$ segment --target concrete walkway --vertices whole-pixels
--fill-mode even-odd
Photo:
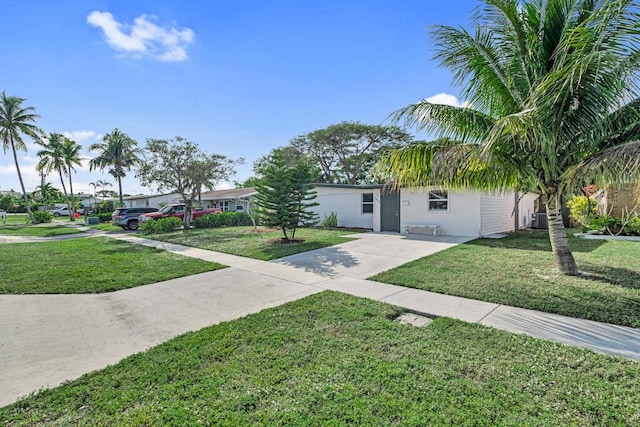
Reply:
[[[230,268],[106,294],[92,295],[0,295],[0,407],[42,387],[51,387],[114,363],[127,356],[154,346],[182,333],[240,317],[326,290],[333,290],[392,304],[431,316],[445,316],[592,349],[596,351],[640,360],[640,330],[466,299],[364,280],[374,274],[469,240],[465,238],[439,237],[408,237],[395,234],[366,233],[353,235],[358,240],[268,262],[145,239],[126,233],[116,233],[112,237],[224,264]]]

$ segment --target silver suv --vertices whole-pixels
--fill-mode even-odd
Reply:
[[[124,229],[137,230],[139,226],[138,217],[142,214],[146,213],[155,212],[159,210],[157,208],[141,207],[132,207],[128,208],[119,208],[113,212],[112,217],[112,224],[122,227]]]

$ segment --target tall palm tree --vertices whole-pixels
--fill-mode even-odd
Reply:
[[[108,173],[117,179],[119,190],[119,206],[123,206],[122,178],[126,176],[127,171],[141,163],[140,157],[141,153],[137,146],[137,142],[116,128],[110,133],[104,135],[101,142],[90,145],[90,150],[98,152],[98,156],[90,161],[90,170],[97,169],[103,170],[108,167]]]
[[[32,107],[22,107],[22,103],[26,100],[16,96],[7,96],[4,91],[0,98],[0,136],[5,155],[9,147],[12,152],[27,212],[32,223],[37,223],[30,206],[28,196],[24,184],[18,161],[17,150],[21,150],[26,151],[26,146],[22,138],[22,134],[26,135],[37,141],[39,139],[42,132],[34,123],[39,116],[33,112],[36,110]]]
[[[43,148],[37,152],[38,159],[40,159],[36,166],[36,170],[47,175],[52,172],[57,172],[61,183],[66,203],[71,212],[71,201],[65,183],[64,175],[67,175],[67,165],[64,157],[63,148],[65,137],[61,134],[52,132],[45,138],[37,142]]]
[[[65,167],[69,182],[70,196],[72,203],[69,207],[70,217],[70,221],[75,221],[75,200],[73,192],[72,178],[72,174],[75,170],[74,166],[81,166],[80,152],[83,147],[69,138],[65,137],[62,144],[61,149],[62,157],[65,163]]]
[[[562,274],[577,275],[579,271],[569,246],[560,211],[560,197],[573,192],[582,182],[599,184],[631,182],[640,174],[640,102],[637,79],[640,68],[639,6],[637,0],[484,0],[475,13],[475,33],[442,25],[433,27],[430,33],[436,45],[435,61],[452,72],[454,83],[460,87],[468,106],[437,105],[424,100],[396,112],[394,119],[435,134],[439,139],[431,143],[413,144],[392,153],[379,164],[379,171],[388,176],[398,186],[439,185],[454,188],[472,187],[487,190],[537,191],[546,205],[550,240],[558,269]]]
[[[112,184],[109,182],[105,180],[99,180],[95,183],[99,186],[100,186],[103,198],[106,190],[105,189],[107,186],[112,187]]]
[[[94,188],[93,193],[94,198],[96,195],[96,190],[99,184],[96,182],[90,182],[88,185]]]
[[[51,206],[53,201],[57,200],[61,195],[60,191],[56,188],[52,186],[52,184],[48,182],[36,188],[36,192],[34,192],[34,196],[38,197],[46,206]]]

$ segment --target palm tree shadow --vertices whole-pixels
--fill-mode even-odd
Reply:
[[[640,272],[624,268],[604,266],[583,263],[581,266],[582,274],[582,278],[604,283],[615,286],[631,289],[640,289]]]
[[[512,249],[551,252],[551,245],[546,230],[536,230],[534,231],[521,231],[517,233],[509,233],[506,237],[498,239],[482,238],[465,243],[467,245]],[[606,243],[606,240],[598,240],[577,238],[569,237],[570,246],[572,251],[581,253],[594,251]]]
[[[272,261],[277,263],[289,266],[326,277],[335,277],[339,275],[337,269],[352,268],[359,265],[358,260],[348,252],[338,248],[332,247],[328,247],[285,257]]]

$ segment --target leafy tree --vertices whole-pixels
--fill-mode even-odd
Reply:
[[[300,156],[304,156],[320,168],[321,174],[321,182],[330,183],[361,184],[370,182],[372,178],[371,169],[386,150],[403,146],[413,140],[412,136],[395,126],[366,125],[358,122],[344,122],[297,137],[291,141],[290,145]]]
[[[298,165],[303,165],[309,168],[310,172],[310,182],[322,182],[322,175],[320,169],[314,161],[308,156],[302,153],[296,148],[290,145],[279,147],[273,149],[268,153],[258,158],[253,164],[254,176],[250,177],[243,182],[236,182],[236,187],[256,187],[260,185],[268,167],[274,164],[283,164],[287,166],[294,167]]]
[[[296,229],[301,225],[313,225],[317,223],[318,215],[310,209],[318,204],[312,201],[317,197],[310,182],[311,172],[308,166],[301,164],[290,166],[281,161],[266,167],[262,184],[258,185],[255,203],[257,207],[256,212],[261,223],[267,226],[281,228],[285,241],[295,238]]]
[[[219,181],[228,180],[234,173],[233,167],[242,160],[236,161],[230,160],[225,155],[204,153],[197,144],[178,136],[173,140],[147,139],[146,152],[148,156],[139,168],[137,176],[141,181],[142,185],[155,187],[160,191],[176,192],[180,194],[186,205],[184,220],[184,229],[189,230],[193,202],[198,196],[202,188],[206,186],[214,187]]]
[[[90,161],[90,170],[99,169],[101,170],[108,169],[108,173],[114,177],[118,182],[119,206],[124,206],[122,186],[122,179],[131,168],[139,166],[141,162],[140,157],[141,153],[137,146],[137,142],[116,128],[110,133],[105,134],[100,143],[91,144],[89,150],[99,152],[98,156]]]
[[[15,96],[7,96],[4,91],[0,98],[0,136],[5,155],[7,150],[11,149],[22,192],[27,213],[32,223],[37,223],[29,205],[28,195],[25,188],[24,183],[20,169],[17,154],[17,150],[21,150],[26,151],[26,146],[22,138],[22,134],[29,136],[37,142],[43,132],[33,124],[39,116],[33,112],[36,110],[32,107],[22,107],[22,103],[26,100]]]
[[[527,0],[484,0],[475,12],[475,33],[443,25],[432,27],[431,34],[437,47],[435,59],[451,72],[469,106],[453,106],[433,104],[424,100],[398,111],[394,118],[451,140],[409,145],[394,152],[381,162],[379,170],[399,187],[434,184],[455,188],[473,187],[486,190],[514,190],[539,192],[547,208],[550,240],[558,269],[562,274],[577,275],[579,271],[570,249],[562,220],[560,200],[581,182],[596,183],[621,183],[636,180],[640,169],[640,103],[637,80],[640,62],[638,23],[640,19],[637,2],[629,0]]]

